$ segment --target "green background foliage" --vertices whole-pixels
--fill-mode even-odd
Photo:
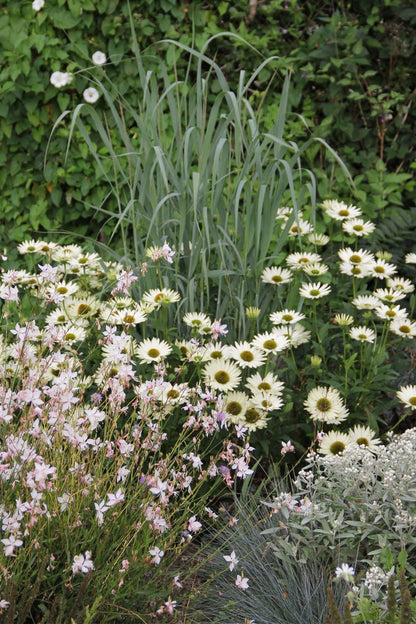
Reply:
[[[223,31],[240,34],[265,57],[278,54],[281,71],[293,70],[286,139],[320,136],[336,149],[352,172],[357,188],[356,199],[370,218],[394,215],[395,208],[415,206],[412,173],[414,168],[415,82],[414,58],[416,39],[416,10],[412,3],[398,0],[335,2],[320,3],[272,0],[251,5],[245,0],[200,3],[171,0],[133,0],[130,4],[138,43],[142,51],[163,57],[173,74],[186,68],[186,60],[157,42],[166,37],[200,49],[208,38]],[[44,156],[52,126],[64,110],[73,109],[83,101],[82,93],[92,79],[101,79],[104,72],[130,102],[134,102],[137,76],[134,62],[125,62],[132,49],[128,2],[121,0],[47,0],[42,10],[36,13],[29,2],[7,1],[0,10],[0,167],[0,244],[21,240],[37,231],[70,231],[107,241],[114,224],[104,225],[105,216],[94,211],[107,192],[101,173],[82,138],[72,145],[65,165],[68,128],[62,124],[50,142],[45,168]],[[262,59],[233,37],[217,37],[207,52],[219,63],[232,86],[242,68],[250,75]],[[319,143],[308,152],[309,164],[317,171],[321,198],[348,192],[344,175]],[[280,95],[267,87],[272,69],[265,69],[251,88],[250,101],[254,108],[262,107],[265,122],[276,114]],[[53,71],[71,71],[75,77],[71,84],[59,90],[48,82]],[[104,67],[94,67],[90,58],[97,49],[106,53],[109,63]],[[104,103],[102,98],[93,106],[103,114]]]

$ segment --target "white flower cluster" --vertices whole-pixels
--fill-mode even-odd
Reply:
[[[57,88],[61,88],[71,83],[73,79],[73,74],[66,72],[54,71],[51,76],[50,79],[51,84]]]
[[[389,578],[394,572],[394,568],[387,573],[377,566],[372,566],[367,570],[364,581],[364,586],[368,589],[369,597],[373,600],[379,600],[380,591],[382,587],[387,585]]]

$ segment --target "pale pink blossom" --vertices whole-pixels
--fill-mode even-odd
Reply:
[[[164,551],[155,546],[154,548],[149,550],[149,552],[152,557],[152,561],[155,565],[159,565],[164,555]]]
[[[5,538],[1,540],[1,541],[5,547],[4,549],[4,553],[5,557],[13,555],[15,548],[19,547],[23,545],[23,541],[19,539],[17,539],[14,535],[10,535],[9,538]]]
[[[74,575],[81,572],[81,573],[86,574],[90,571],[95,569],[93,562],[91,559],[91,553],[87,550],[84,554],[76,555],[74,557],[72,567],[72,571]]]
[[[239,561],[234,550],[233,550],[230,555],[228,555],[222,556],[229,565],[229,571],[233,571],[235,567],[239,562]]]
[[[239,575],[238,574],[235,583],[235,585],[241,589],[245,590],[248,589],[249,585],[249,581],[246,577]]]

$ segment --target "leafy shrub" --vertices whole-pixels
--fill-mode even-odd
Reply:
[[[292,111],[303,115],[314,136],[323,137],[340,152],[356,179],[358,197],[367,215],[390,214],[394,207],[415,203],[413,183],[409,176],[412,171],[413,92],[408,87],[415,41],[413,7],[396,0],[383,2],[371,7],[356,2],[323,4],[272,1],[248,5],[246,1],[206,3],[192,2],[179,6],[174,1],[158,0],[154,2],[130,2],[131,13],[140,49],[164,57],[169,75],[183,78],[187,65],[171,48],[166,51],[156,42],[168,37],[200,51],[211,36],[226,30],[243,37],[266,57],[277,54],[279,70],[294,69],[285,139],[299,141],[309,136],[304,124]],[[43,171],[43,158],[51,128],[61,113],[79,103],[90,79],[101,79],[103,71],[118,86],[124,97],[133,101],[136,81],[133,62],[128,62],[132,48],[129,5],[115,0],[106,0],[97,7],[93,2],[50,0],[39,11],[11,3],[4,7],[0,19],[0,44],[3,59],[0,116],[1,164],[12,163],[0,175],[2,221],[0,239],[21,241],[30,231],[75,229],[82,235],[108,239],[112,230],[105,226],[104,214],[94,212],[91,206],[99,206],[102,200],[102,174],[81,142],[72,150],[65,168],[64,163],[68,133],[62,126],[49,146],[49,159]],[[258,64],[258,56],[247,52],[247,45],[235,38],[215,37],[210,40],[208,53],[217,59],[232,89],[236,90],[241,68],[251,76]],[[306,162],[319,172],[321,197],[345,191],[345,181],[328,153],[317,144]],[[280,93],[269,87],[269,79],[275,68],[270,67],[250,86],[249,101],[253,110],[263,109],[263,119],[268,127],[279,105]],[[49,81],[54,71],[73,72],[74,80],[65,89],[56,89]],[[105,52],[108,62],[103,68],[94,67],[90,59],[97,49]],[[101,112],[102,97],[94,106]]]

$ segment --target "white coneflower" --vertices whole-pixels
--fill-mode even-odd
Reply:
[[[369,221],[363,222],[365,220],[356,218],[344,221],[342,225],[343,229],[347,234],[354,235],[359,237],[363,237],[367,236],[372,233],[375,229],[375,224]]]
[[[256,407],[250,402],[238,419],[236,424],[240,424],[250,432],[267,427],[268,419],[266,412]]]
[[[141,363],[158,363],[172,352],[172,348],[166,341],[155,338],[146,339],[139,343],[136,349],[136,354]]]
[[[276,325],[284,325],[289,324],[296,323],[305,318],[305,314],[293,310],[283,309],[285,310],[273,312],[269,316],[269,318],[272,323]]]
[[[319,254],[312,252],[306,252],[302,253],[298,252],[290,253],[286,258],[286,262],[288,266],[296,270],[299,270],[303,268],[305,264],[309,264],[322,262],[322,258]]]
[[[207,344],[203,347],[206,352],[206,360],[210,359],[214,360],[221,359],[225,359],[229,358],[229,352],[230,346],[217,342]]]
[[[267,333],[259,334],[254,337],[252,342],[253,346],[268,354],[271,353],[277,353],[282,351],[288,347],[288,340],[283,336],[278,335],[276,332],[271,332]]]
[[[205,367],[202,374],[206,384],[212,388],[225,392],[233,391],[238,385],[241,379],[241,371],[239,367],[232,362],[225,360],[211,360]]]
[[[343,262],[347,262],[354,265],[369,264],[373,264],[375,261],[375,256],[371,252],[364,250],[354,250],[349,247],[341,249],[337,251],[340,258]]]
[[[56,295],[62,299],[74,294],[79,290],[79,286],[74,282],[70,282],[60,281],[53,284],[48,285],[46,289],[46,294],[52,298]]]
[[[294,237],[301,236],[308,234],[312,232],[313,228],[311,223],[299,217],[290,227],[288,231],[288,236],[292,238]],[[282,224],[282,229],[284,229],[286,223]]]
[[[390,321],[400,319],[407,320],[407,310],[404,308],[400,308],[399,305],[391,307],[387,305],[382,304],[376,308],[375,312],[378,317],[382,319]]]
[[[396,394],[399,400],[407,407],[412,409],[416,409],[416,385],[408,385],[406,386],[401,386],[399,390]]]
[[[281,326],[275,329],[274,333],[280,336],[285,337],[288,341],[288,345],[295,348],[310,341],[311,335],[311,331],[305,329],[301,323],[296,323],[292,325]]]
[[[405,278],[399,277],[395,277],[393,278],[387,278],[386,281],[387,286],[392,289],[401,291],[405,293],[410,293],[414,291],[415,287],[411,280]]]
[[[271,284],[275,285],[279,285],[292,282],[293,277],[292,272],[288,269],[272,266],[274,267],[267,268],[263,270],[261,277],[262,282]]]
[[[266,412],[275,411],[280,410],[283,404],[282,398],[264,391],[262,392],[258,392],[252,395],[251,400],[253,406],[257,408]]]
[[[352,443],[349,435],[345,433],[334,431],[329,431],[323,435],[318,448],[318,452],[324,455],[341,455],[349,445],[350,447]]]
[[[255,374],[247,378],[247,381],[245,387],[249,389],[253,394],[260,392],[264,392],[270,394],[280,397],[283,391],[284,387],[284,383],[280,381],[271,373],[267,373],[263,378],[259,373],[255,373]]]
[[[211,326],[211,320],[209,316],[203,313],[188,312],[184,315],[183,320],[185,324],[193,328],[199,329],[203,326]]]
[[[390,331],[399,336],[406,338],[413,339],[416,335],[416,322],[405,319],[399,318],[401,319],[394,319],[390,325]]]
[[[104,310],[101,316],[105,321],[113,325],[125,325],[127,326],[134,325],[145,322],[147,319],[147,315],[137,306],[135,306],[130,308],[120,309],[117,308]]]
[[[352,304],[358,309],[363,310],[373,310],[380,306],[380,299],[373,295],[359,295],[352,300]]]
[[[78,317],[85,318],[90,317],[98,313],[99,314],[102,308],[102,305],[100,301],[91,295],[83,295],[80,293],[75,296],[68,297],[65,301],[64,307],[69,317],[74,318]]]
[[[240,417],[244,412],[248,406],[250,401],[248,396],[244,392],[238,391],[234,391],[226,394],[224,398],[223,409],[224,412],[232,423],[238,423]]]
[[[348,415],[348,411],[345,406],[342,398],[340,394],[335,388],[319,386],[310,391],[304,405],[312,420],[330,424],[336,424],[346,419]]]
[[[200,353],[202,348],[206,352],[206,348],[197,343],[193,340],[176,340],[175,345],[180,351],[182,357],[192,362],[193,356],[196,353]]]
[[[62,336],[62,341],[63,345],[68,344],[66,345],[71,345],[77,342],[84,340],[87,334],[86,329],[80,326],[70,325],[64,326],[62,328],[63,331]]]
[[[236,360],[241,368],[257,368],[263,364],[266,358],[265,352],[253,347],[246,341],[234,343],[235,345],[229,347],[228,354],[230,358]]]
[[[160,289],[152,289],[149,291],[144,293],[142,297],[142,302],[151,304],[156,306],[156,309],[158,309],[163,305],[167,305],[179,301],[181,297],[179,293],[171,289],[165,288]]]
[[[358,326],[356,327],[352,327],[349,332],[350,337],[355,340],[362,342],[374,343],[376,335],[373,330],[364,326]]]
[[[40,252],[42,248],[42,241],[36,241],[32,239],[32,240],[28,241],[25,241],[21,243],[17,246],[17,249],[20,254],[29,254],[40,253]]]
[[[370,271],[371,276],[376,277],[380,279],[385,279],[392,276],[397,272],[397,268],[392,264],[388,263],[381,259],[379,259],[371,265],[371,273]]]
[[[71,319],[65,308],[59,307],[51,312],[46,316],[45,323],[46,327],[52,327],[58,325],[66,325]],[[77,324],[78,326],[78,321]]]
[[[348,205],[341,201],[335,200],[326,200],[322,202],[323,208],[328,216],[336,220],[344,221],[350,219],[360,217],[362,213],[361,209],[357,208],[358,207],[352,205]]]
[[[285,219],[286,221],[288,217],[292,214],[293,210],[294,209],[289,207],[285,206],[277,209],[276,214],[276,220],[281,219]],[[302,213],[298,210],[298,217],[300,217]]]
[[[347,326],[351,325],[354,321],[354,319],[351,315],[347,314],[336,314],[334,317],[334,322],[339,325],[342,326]]]
[[[318,262],[313,262],[315,263],[309,263],[305,264],[302,268],[302,271],[306,274],[313,277],[317,277],[321,275],[323,275],[328,272],[329,268],[326,264]]]
[[[303,283],[299,289],[299,295],[308,299],[318,299],[328,295],[331,291],[331,286],[327,284],[322,284],[319,282],[315,283]]]
[[[406,297],[406,293],[402,291],[389,288],[388,289],[384,288],[377,288],[373,293],[373,295],[382,301],[389,303],[393,303],[398,301]]]
[[[364,447],[373,452],[377,452],[377,447],[380,443],[380,439],[375,437],[375,432],[369,427],[359,425],[355,425],[353,429],[349,431],[349,436],[352,444],[357,444]]]
[[[366,264],[368,263],[357,265],[353,264],[349,262],[340,262],[339,269],[340,273],[345,274],[351,276],[355,278],[362,279],[369,276],[371,272],[371,264]]]
[[[75,258],[83,254],[83,250],[80,245],[74,244],[71,244],[63,246],[59,246],[53,249],[51,255],[52,259],[58,262],[66,263]]]
[[[324,246],[329,243],[330,239],[329,236],[326,235],[322,233],[312,232],[307,237],[309,242],[317,246]]]
[[[407,253],[405,257],[405,263],[412,264],[416,264],[416,253],[412,252],[411,253]]]
[[[259,317],[261,312],[260,308],[259,308],[255,306],[247,306],[245,310],[246,316],[251,320],[255,320]]]

